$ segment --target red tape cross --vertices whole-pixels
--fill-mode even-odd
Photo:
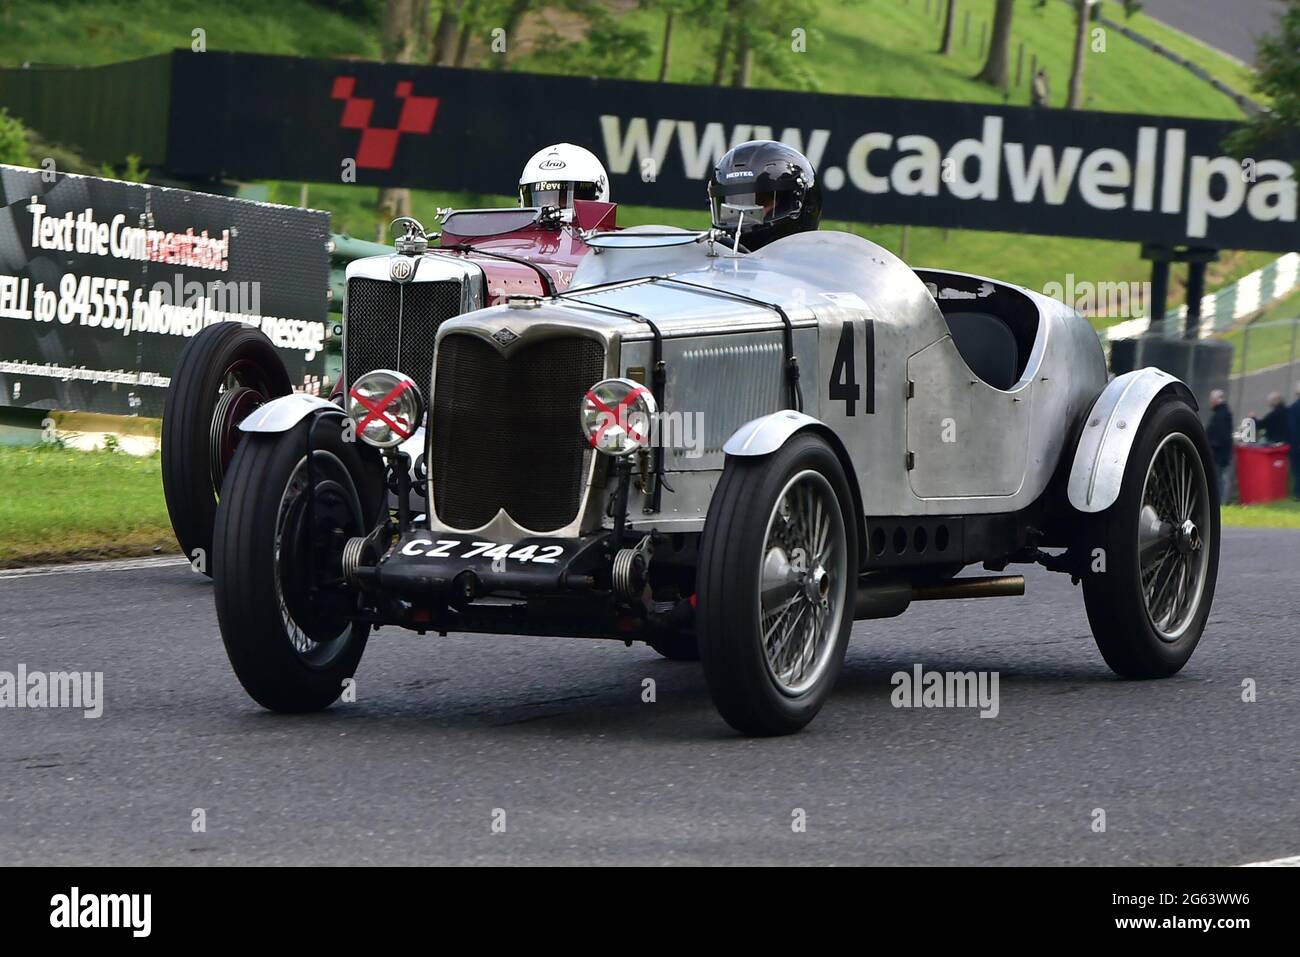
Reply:
[[[363,432],[371,422],[378,420],[383,421],[404,440],[410,438],[414,433],[414,429],[404,427],[388,414],[387,410],[395,400],[411,387],[412,383],[408,381],[400,381],[390,392],[377,402],[373,404],[354,387],[349,395],[368,410],[368,414],[362,419],[358,426],[358,432]]]
[[[633,401],[647,389],[643,386],[639,386],[618,402],[613,410],[604,403],[589,389],[585,397],[596,406],[598,410],[605,413],[607,417],[600,427],[589,439],[591,446],[596,448],[605,431],[617,422],[625,427],[628,435],[638,443],[644,443],[644,436],[623,421],[620,413],[622,409]]]

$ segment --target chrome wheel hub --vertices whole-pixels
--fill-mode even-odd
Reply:
[[[825,568],[819,565],[803,577],[803,588],[806,600],[811,604],[824,605],[828,600],[831,581],[830,575]]]
[[[1175,546],[1181,554],[1186,555],[1201,548],[1201,543],[1198,528],[1192,520],[1188,519],[1175,531]]]

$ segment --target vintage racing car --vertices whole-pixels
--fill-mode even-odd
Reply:
[[[395,242],[401,256],[372,256],[349,264],[346,274],[343,334],[344,371],[336,392],[352,379],[377,367],[391,367],[424,382],[430,376],[436,326],[448,318],[506,300],[514,294],[550,295],[567,288],[578,263],[587,251],[581,233],[615,226],[616,207],[608,202],[578,200],[559,206],[443,211],[441,236],[430,238],[415,220],[399,220],[404,232]],[[236,321],[211,325],[189,341],[178,360],[163,414],[162,473],[167,510],[180,546],[196,569],[211,575],[212,529],[223,479],[241,434],[236,426],[266,401],[292,393],[290,378],[270,339],[260,331]],[[412,436],[412,447],[419,447],[421,435]]]
[[[1111,669],[1134,679],[1172,675],[1189,659],[1205,627],[1218,573],[1219,505],[1204,431],[1188,387],[1151,367],[1108,380],[1098,336],[1082,317],[1055,300],[992,279],[910,267],[878,244],[840,232],[805,232],[744,255],[714,234],[650,228],[591,236],[569,289],[524,289],[504,303],[441,322],[432,355],[404,364],[404,345],[391,325],[362,352],[350,338],[346,409],[321,397],[294,394],[264,403],[239,422],[244,435],[227,470],[214,532],[215,598],[223,641],[240,682],[258,703],[278,711],[326,708],[354,673],[372,628],[601,637],[646,642],[670,658],[700,658],[715,705],[733,728],[758,736],[793,732],[812,719],[832,691],[854,620],[895,616],[915,601],[1020,595],[1025,579],[1002,573],[1011,563],[1038,563],[1080,581],[1095,640]],[[430,267],[408,245],[394,255],[385,275],[471,268],[454,257]],[[427,494],[427,509],[412,505],[411,487]],[[408,445],[419,425],[426,427],[421,450]],[[972,564],[995,574],[959,577]]]

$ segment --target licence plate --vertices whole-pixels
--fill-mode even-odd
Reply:
[[[478,538],[435,533],[406,539],[398,549],[398,554],[410,558],[438,559],[460,563],[487,564],[499,569],[514,564],[543,566],[560,564],[571,552],[573,543],[558,543],[553,539],[528,539],[504,543]]]

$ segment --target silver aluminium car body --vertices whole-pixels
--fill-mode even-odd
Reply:
[[[790,236],[757,253],[737,256],[704,241],[668,249],[603,249],[583,262],[568,293],[556,299],[524,299],[450,320],[439,329],[439,350],[450,336],[473,336],[505,354],[547,337],[582,336],[598,340],[605,353],[603,375],[649,381],[658,337],[666,375],[662,410],[698,416],[703,429],[695,447],[665,450],[666,488],[655,511],[648,482],[635,483],[627,514],[631,530],[699,532],[727,457],[770,454],[798,430],[816,429],[835,447],[856,487],[862,514],[876,517],[1018,512],[1042,495],[1066,454],[1070,428],[1093,404],[1107,383],[1104,359],[1095,331],[1077,313],[1051,298],[964,274],[915,271],[884,248],[854,235],[827,231]],[[1024,369],[1009,389],[994,388],[969,370],[938,305],[944,297],[975,297],[990,289],[1023,299],[1039,317]],[[477,529],[458,528],[439,519],[435,481],[429,518],[433,530],[473,531],[498,540],[586,534],[610,524],[598,456],[589,453],[584,464],[585,492],[576,515],[563,527],[538,531],[519,523],[503,508]],[[859,400],[833,397],[837,354],[851,340]],[[791,410],[783,372],[783,338],[788,318],[803,408]],[[430,461],[440,436],[428,429]],[[435,372],[432,405],[440,387]]]

